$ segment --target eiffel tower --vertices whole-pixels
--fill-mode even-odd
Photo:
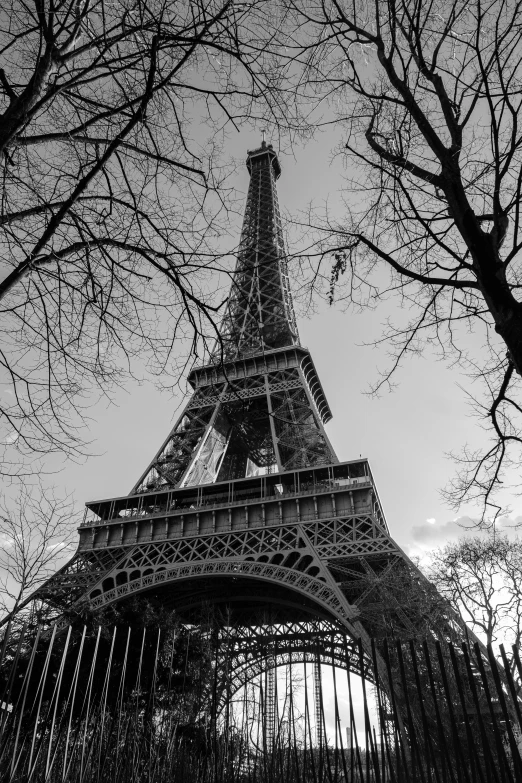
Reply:
[[[309,351],[300,343],[292,300],[276,186],[281,170],[275,150],[264,142],[246,157],[250,181],[233,285],[216,347],[209,364],[193,369],[187,378],[194,391],[174,427],[129,495],[87,503],[78,549],[72,560],[31,597],[48,605],[59,616],[86,605],[96,611],[141,592],[162,607],[172,607],[186,623],[200,622],[203,610],[211,606],[222,616],[222,633],[227,639],[227,694],[233,693],[250,677],[290,661],[325,662],[345,667],[360,638],[368,662],[372,655],[371,639],[429,636],[457,641],[471,636],[459,616],[450,609],[391,537],[367,458],[339,462],[324,429],[332,414]]]

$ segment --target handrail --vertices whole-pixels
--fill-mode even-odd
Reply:
[[[169,509],[165,508],[156,512],[143,509],[136,513],[104,520],[99,519],[90,521],[86,519],[80,524],[79,528],[118,523],[123,523],[130,520],[155,518],[165,516],[180,515],[193,512],[197,513],[202,510],[210,510],[218,508],[226,508],[251,504],[278,501],[284,499],[289,499],[341,491],[348,491],[374,485],[370,476],[364,476],[366,481],[358,481],[356,483],[337,486],[334,479],[330,486],[324,486],[324,483],[314,485],[311,489],[301,490],[294,492],[283,492],[279,494],[242,498],[238,500],[233,500],[211,503],[200,502],[196,505],[189,507]]]

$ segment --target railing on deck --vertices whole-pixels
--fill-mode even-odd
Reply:
[[[331,480],[309,485],[300,486],[298,491],[281,485],[281,491],[276,490],[269,494],[261,494],[253,490],[242,491],[241,498],[232,498],[226,493],[209,497],[202,494],[183,499],[182,503],[171,500],[176,491],[161,493],[165,498],[165,505],[155,505],[151,508],[147,508],[144,502],[149,497],[158,497],[159,493],[154,493],[150,496],[144,495],[129,496],[127,503],[137,503],[135,508],[120,509],[119,515],[102,518],[87,507],[80,527],[89,527],[140,518],[151,518],[184,513],[203,509],[210,510],[225,507],[236,507],[251,503],[289,499],[330,493],[341,490],[360,489],[374,487],[371,476],[364,476],[346,480]]]

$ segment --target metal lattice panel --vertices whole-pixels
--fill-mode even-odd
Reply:
[[[281,461],[286,470],[312,465],[329,464],[333,461],[334,455],[327,441],[315,415],[305,389],[302,385],[296,388],[285,389],[281,392],[277,392],[271,395],[273,416]]]
[[[184,474],[194,454],[216,412],[216,404],[207,399],[209,395],[207,390],[202,389],[197,391],[178,420],[171,434],[136,487],[135,492],[143,492],[155,488],[165,486],[176,486]]]

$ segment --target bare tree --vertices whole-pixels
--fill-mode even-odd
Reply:
[[[522,542],[520,538],[511,539],[491,531],[486,536],[463,538],[456,543],[451,543],[431,553],[428,575],[431,581],[461,615],[469,627],[488,644],[495,645],[505,643],[508,653],[513,644],[518,650],[522,649],[522,586],[520,580],[522,572]]]
[[[290,0],[299,26],[291,54],[303,64],[303,90],[333,107],[322,122],[338,123],[344,136],[340,152],[348,171],[341,219],[329,210],[323,215],[313,214],[303,223],[314,231],[314,245],[308,254],[315,287],[324,282],[326,295],[366,306],[394,294],[401,299],[401,313],[381,338],[391,344],[392,362],[375,389],[390,385],[401,360],[428,345],[482,379],[486,394],[473,401],[479,416],[488,420],[492,439],[485,451],[462,453],[459,477],[447,495],[457,505],[465,498],[485,503],[483,522],[496,516],[495,494],[510,464],[519,464],[522,444],[522,304],[521,297],[522,115],[522,51],[521,4],[516,0],[371,0],[294,3]],[[468,333],[480,331],[484,349],[478,354],[469,351]]]
[[[0,441],[6,450],[5,473],[10,455],[82,450],[82,437],[75,428],[95,392],[107,392],[113,383],[121,383],[136,356],[154,373],[171,370],[178,340],[187,339],[192,349],[204,350],[205,337],[212,336],[220,303],[219,272],[228,272],[228,261],[216,254],[216,238],[225,235],[233,203],[219,155],[221,141],[246,118],[290,122],[290,109],[278,86],[269,32],[276,14],[272,4],[256,0],[239,4],[226,0],[115,0],[37,0],[28,3],[12,0],[0,10],[0,152],[1,174],[0,225],[0,372],[6,395],[0,396]]]
[[[47,580],[71,555],[71,548],[75,548],[80,515],[74,510],[74,503],[69,496],[60,497],[52,490],[37,486],[22,486],[15,503],[4,498],[0,504],[0,610],[13,616],[26,597]]]

